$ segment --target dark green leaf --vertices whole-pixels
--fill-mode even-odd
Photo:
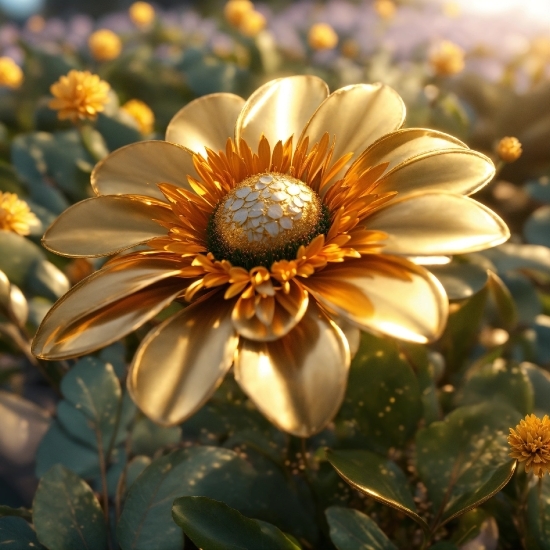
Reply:
[[[33,519],[32,516],[31,510],[22,507],[18,508],[13,508],[9,506],[4,505],[0,505],[0,517],[11,516],[15,516],[29,520]]]
[[[63,550],[105,550],[107,546],[107,531],[100,505],[89,486],[76,475],[62,466],[57,465],[47,472],[40,481],[33,504],[33,517],[36,530],[39,541],[49,548]]]
[[[169,427],[165,427],[157,425],[145,417],[141,417],[136,422],[132,431],[131,438],[132,454],[152,456],[161,448],[176,445],[181,441],[182,430],[179,426]]]
[[[542,178],[535,181],[531,181],[526,184],[524,189],[530,196],[530,197],[539,202],[550,203],[550,184],[548,178]]]
[[[513,362],[506,362],[502,359],[497,359],[491,363],[484,365],[468,379],[461,393],[461,405],[471,405],[491,401],[496,401],[513,407],[524,416],[532,412],[534,404],[534,396],[533,387],[527,375],[521,367]]]
[[[530,489],[527,502],[526,518],[527,522],[527,535],[538,546],[540,550],[550,550],[550,477],[547,475],[542,478]]]
[[[550,374],[545,370],[531,363],[522,363],[521,368],[526,374],[531,382],[534,393],[534,413],[538,416],[542,416],[545,414],[550,414]]]
[[[30,292],[44,297],[53,301],[57,300],[69,290],[70,284],[65,274],[49,261],[45,260],[39,260],[32,264],[25,279],[25,286]]]
[[[11,282],[19,286],[23,286],[26,280],[28,272],[37,263],[45,260],[44,254],[40,248],[32,242],[24,237],[12,232],[0,230],[0,250],[2,250],[2,254],[0,254],[0,270],[3,271]]]
[[[299,550],[300,547],[295,544],[276,527],[265,522],[247,518],[234,509],[221,502],[203,497],[181,497],[175,501],[172,510],[173,519],[196,545],[204,550],[242,550],[246,549],[263,550]]]
[[[408,487],[408,483],[404,474],[396,464],[389,460],[368,451],[341,450],[337,451],[327,450],[326,454],[329,461],[341,477],[354,488],[366,494],[373,499],[398,510],[415,520],[424,530],[428,530],[428,526],[422,518],[418,515],[414,501]]]
[[[550,206],[544,206],[537,209],[527,220],[524,226],[524,234],[527,242],[531,244],[542,245],[548,247],[550,246]]]
[[[356,510],[333,506],[327,509],[325,512],[330,528],[330,536],[332,541],[339,550],[397,550],[397,548],[380,529],[375,522],[366,515]]]
[[[498,403],[457,408],[443,422],[435,422],[425,429],[419,431],[417,435],[417,467],[420,478],[426,486],[438,524],[442,524],[479,505],[499,491],[509,480],[515,469],[515,461],[511,461],[508,455],[507,433],[509,427],[516,424],[521,414]]]
[[[511,293],[516,306],[519,324],[531,324],[539,314],[542,313],[542,304],[534,285],[527,277],[519,273],[511,273],[501,277],[503,282]]]
[[[45,548],[39,543],[35,532],[29,524],[29,523],[20,517],[2,517],[0,520],[0,547],[3,550],[45,550]]]
[[[488,277],[486,269],[479,265],[466,263],[450,263],[450,264],[438,266],[429,266],[429,270],[434,274],[443,285],[450,300],[460,300],[468,298],[472,296],[483,288],[487,282]]]
[[[96,124],[96,129],[103,137],[109,150],[114,150],[129,144],[142,140],[142,136],[137,127],[127,124],[126,121],[117,116],[109,116],[100,112]]]
[[[489,270],[489,278],[487,287],[496,306],[499,315],[499,319],[503,326],[508,330],[512,329],[517,325],[518,319],[518,315],[515,303],[509,290],[501,279],[494,273]]]
[[[352,362],[346,396],[338,418],[344,420],[355,419],[362,433],[367,436],[374,449],[383,452],[392,446],[402,446],[414,433],[422,413],[422,405],[418,381],[410,365],[399,352],[394,340],[379,338],[363,333],[360,347]]]

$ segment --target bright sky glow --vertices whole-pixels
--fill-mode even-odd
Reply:
[[[44,4],[44,0],[0,0],[0,7],[9,17],[20,18],[24,18],[34,14],[40,10]]]
[[[502,14],[508,12],[520,12],[529,18],[538,20],[540,22],[548,22],[550,26],[550,0],[459,0],[455,2],[466,12],[472,13],[497,14]]]

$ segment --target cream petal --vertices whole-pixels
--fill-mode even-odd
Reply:
[[[341,329],[347,340],[349,345],[351,358],[353,358],[359,349],[361,337],[361,332],[359,328],[347,321],[347,319],[337,315],[331,316],[331,318],[337,325]]]
[[[387,335],[411,342],[424,343],[437,339],[443,331],[448,315],[448,301],[444,289],[437,279],[425,269],[403,260],[394,260],[389,256],[377,256],[375,260],[365,259],[347,261],[344,266],[331,267],[305,281],[304,285],[315,298],[332,312],[342,316],[361,329]],[[347,310],[342,304],[341,296],[332,296],[329,290],[331,278],[352,286],[364,294],[372,304],[372,309],[361,315],[351,303]],[[384,264],[391,270],[398,268],[409,280],[384,274]],[[327,284],[317,287],[317,281]],[[373,261],[380,265],[373,269]]]
[[[382,136],[400,128],[404,121],[406,109],[401,97],[391,88],[385,85],[379,84],[356,84],[341,88],[330,95],[317,109],[302,132],[301,140],[308,135],[310,146],[319,141],[327,131],[332,139],[335,135],[336,141],[333,156],[334,161],[352,151],[354,155],[348,164],[352,163],[365,149]],[[345,172],[345,166],[333,179],[337,179]]]
[[[410,158],[396,166],[379,180],[376,192],[381,193],[392,191],[398,191],[401,195],[419,190],[435,190],[446,191],[459,194],[472,194],[487,184],[494,177],[495,169],[491,160],[484,155],[475,151],[458,149],[448,149],[423,154],[416,157]]]
[[[42,241],[47,249],[57,254],[72,257],[96,257],[114,254],[157,237],[166,236],[168,230],[155,221],[176,222],[177,218],[167,204],[156,200],[130,196],[107,195],[84,200],[72,206],[61,214],[47,230]]]
[[[187,175],[198,177],[194,168],[191,154],[181,146],[163,141],[145,141],[134,143],[118,149],[107,156],[96,165],[91,175],[91,183],[96,195],[113,195],[128,194],[139,195],[156,198],[165,201],[165,198],[156,184],[161,183],[168,183],[191,190],[187,180]]]
[[[178,424],[198,410],[211,396],[232,364],[238,340],[230,319],[232,303],[224,300],[222,294],[218,293],[206,301],[189,306],[154,329],[144,339],[135,355],[128,378],[128,388],[132,397],[140,409],[154,421],[166,425]]]
[[[438,256],[469,253],[485,249],[502,243],[508,239],[510,234],[506,224],[490,209],[474,200],[467,197],[436,191],[411,193],[402,199],[394,200],[364,220],[362,224],[366,229],[382,231],[388,234],[388,238],[384,241],[384,253],[417,256]]]
[[[275,301],[275,311],[272,322],[267,325],[261,322],[256,315],[250,318],[246,318],[243,314],[239,306],[243,298],[240,298],[232,313],[232,321],[235,328],[240,335],[248,339],[259,341],[272,341],[280,338],[285,335],[295,327],[301,320],[307,311],[308,303],[308,293],[295,283],[291,282],[289,295],[278,292]]]
[[[284,142],[294,134],[294,144],[299,134],[319,105],[324,101],[328,94],[328,87],[324,81],[312,75],[300,75],[273,80],[257,89],[249,98],[243,108],[235,126],[235,137],[238,144],[242,137],[254,151],[263,133],[272,148],[280,140]]]
[[[88,353],[111,343],[129,333],[154,316],[184,290],[186,282],[182,279],[166,280],[180,273],[179,262],[161,258],[147,258],[108,265],[77,284],[51,308],[39,327],[32,344],[32,354],[45,359],[64,359]]]
[[[234,130],[236,121],[245,103],[244,99],[239,96],[228,93],[215,93],[196,99],[185,106],[173,117],[168,126],[166,133],[166,141],[182,145],[192,151],[200,154],[205,158],[207,154],[206,147],[217,152],[225,149],[227,138],[234,138]]]
[[[311,301],[308,310],[301,322],[284,337],[273,342],[257,342],[241,339],[235,363],[235,376],[241,387],[264,415],[279,428],[300,437],[308,437],[322,430],[332,419],[341,405],[345,392],[350,361],[350,354],[347,341],[342,331]]]
[[[468,149],[467,145],[450,135],[434,130],[419,128],[408,128],[392,132],[381,137],[363,152],[358,160],[365,167],[370,167],[389,162],[388,171],[408,159],[425,153],[448,149]]]

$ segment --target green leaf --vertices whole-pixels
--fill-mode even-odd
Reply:
[[[89,356],[79,360],[76,364],[64,377],[61,384],[61,390],[66,400],[70,403],[88,419],[91,428],[96,436],[98,447],[102,447],[104,453],[108,449],[115,434],[117,413],[121,399],[121,388],[112,366]]]
[[[136,126],[131,126],[118,116],[109,116],[103,113],[99,113],[96,123],[96,128],[105,141],[107,147],[111,151],[132,143],[143,140],[143,137]]]
[[[327,509],[325,512],[330,528],[330,536],[332,541],[339,550],[397,550],[397,548],[386,536],[373,520],[366,515],[356,510],[334,506]]]
[[[32,520],[32,515],[31,510],[22,507],[18,508],[13,508],[9,506],[4,505],[0,505],[0,517],[13,516],[19,517],[28,520]]]
[[[442,284],[450,300],[461,300],[469,298],[481,290],[487,282],[488,277],[486,269],[479,265],[466,263],[455,263],[438,266],[429,266],[429,270],[435,275]]]
[[[518,323],[518,315],[515,303],[510,292],[502,280],[494,273],[489,270],[489,278],[487,287],[494,301],[503,327],[509,330],[513,329]]]
[[[54,264],[46,260],[41,260],[36,262],[30,267],[25,280],[27,289],[32,293],[39,295],[54,301],[64,295],[70,288],[70,284],[65,274],[58,269]]]
[[[533,212],[526,222],[523,229],[526,241],[531,244],[542,245],[548,247],[550,246],[550,206],[542,206]]]
[[[35,532],[29,524],[29,523],[20,517],[2,517],[0,520],[0,547],[3,550],[47,550],[39,542]]]
[[[528,377],[531,383],[534,393],[534,413],[538,416],[542,417],[546,414],[550,414],[550,375],[547,371],[532,363],[522,363],[521,367]]]
[[[415,431],[422,414],[422,405],[418,381],[410,365],[400,353],[395,342],[389,339],[378,338],[363,332],[359,349],[352,362],[346,396],[338,417],[342,421],[356,420],[361,431],[367,438],[374,450],[385,452],[390,446],[403,446]]]
[[[270,471],[257,471],[251,464],[232,451],[213,447],[195,447],[188,449],[180,449],[153,461],[139,476],[130,488],[117,530],[119,543],[123,550],[181,550],[182,534],[172,521],[169,508],[175,498],[183,496],[204,496],[222,501],[244,514],[267,520],[300,537],[308,533],[308,518],[296,503],[296,496],[289,488],[282,474],[278,474],[276,466],[271,463]]]
[[[18,286],[22,287],[26,281],[27,275],[33,266],[37,263],[45,260],[45,256],[41,249],[31,241],[18,234],[12,232],[0,230],[0,250],[2,250],[2,254],[0,254],[0,270],[4,272],[10,281]]]
[[[534,396],[533,387],[526,372],[517,364],[511,361],[507,362],[502,359],[497,359],[491,363],[484,365],[468,379],[461,393],[460,405],[471,405],[486,402],[496,401],[502,404],[511,406],[524,416],[532,412],[534,404]]]
[[[89,486],[75,474],[61,465],[57,465],[47,472],[40,481],[33,503],[33,519],[39,541],[47,547],[52,549],[89,550],[104,550],[107,546],[107,531],[100,505]]]
[[[326,455],[328,460],[343,479],[353,487],[372,498],[405,514],[414,520],[427,532],[428,527],[425,521],[418,515],[413,498],[409,490],[406,476],[395,463],[369,451],[349,450],[327,450]]]
[[[506,243],[500,246],[483,251],[482,255],[490,260],[495,266],[498,272],[506,273],[510,271],[525,270],[525,269],[550,273],[550,250],[547,246],[510,243]]]
[[[530,489],[527,501],[526,517],[527,537],[539,546],[537,550],[550,550],[550,477],[547,475],[542,478]]]
[[[467,359],[469,350],[474,344],[477,339],[480,323],[482,319],[488,293],[487,287],[485,287],[466,301],[460,308],[449,315],[447,326],[443,335],[440,340],[445,358],[446,364],[451,373],[459,369]]]
[[[242,550],[246,549],[263,550],[299,550],[300,547],[295,544],[276,527],[268,523],[245,517],[241,513],[221,502],[203,497],[181,497],[175,501],[172,510],[173,519],[183,530],[196,546],[206,550]]]
[[[437,525],[441,525],[479,505],[502,489],[510,479],[515,469],[515,461],[509,459],[507,439],[508,428],[516,424],[521,415],[513,410],[498,403],[457,408],[443,422],[435,422],[417,433],[417,468],[420,478],[427,487],[429,497],[432,502]]]
[[[131,448],[133,454],[152,456],[161,448],[175,445],[181,442],[182,430],[179,426],[169,427],[159,426],[145,417],[141,417],[136,422],[132,431],[131,438]]]
[[[525,185],[524,189],[530,197],[539,202],[550,203],[550,184],[548,178],[541,178],[538,180],[530,181]]]
[[[515,303],[518,316],[518,322],[525,325],[534,322],[537,316],[542,313],[542,305],[541,300],[534,285],[529,278],[519,273],[509,273],[511,274],[501,276],[503,282],[510,292]]]

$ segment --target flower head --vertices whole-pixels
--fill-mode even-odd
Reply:
[[[439,76],[451,76],[459,73],[464,69],[465,63],[464,59],[465,55],[464,50],[452,42],[445,40],[439,43],[431,53],[429,59],[430,64],[435,74]]]
[[[120,55],[122,48],[122,43],[118,35],[108,29],[101,29],[91,34],[88,40],[88,45],[93,58],[99,61],[107,61],[115,59]]]
[[[255,37],[265,28],[266,24],[266,20],[263,14],[255,10],[252,11],[245,14],[244,15],[240,24],[238,28],[241,33],[246,36],[251,37]]]
[[[308,33],[308,42],[312,49],[317,50],[326,50],[335,48],[338,43],[338,36],[334,30],[329,24],[323,23],[313,24]]]
[[[522,153],[522,146],[519,140],[515,137],[503,137],[498,143],[496,149],[497,154],[500,159],[504,162],[509,163],[514,162],[520,158]]]
[[[95,119],[98,113],[103,111],[105,106],[109,99],[110,86],[98,76],[87,71],[72,70],[66,75],[62,77],[49,88],[54,97],[49,104],[50,108],[58,111],[59,120],[69,119],[73,122],[86,119]]]
[[[514,429],[510,428],[510,434],[508,437],[508,442],[511,448],[510,456],[525,464],[526,473],[532,471],[536,476],[541,477],[546,473],[550,472],[550,419],[547,414],[541,419],[533,414],[526,416]]]
[[[249,0],[229,0],[224,7],[224,14],[227,21],[234,27],[239,28],[246,16],[254,11],[254,4]]]
[[[390,20],[395,16],[396,8],[395,3],[391,0],[376,0],[374,6],[376,12],[382,19],[386,20]]]
[[[155,11],[152,5],[147,2],[139,1],[132,4],[129,9],[129,15],[131,20],[137,27],[142,28],[149,26],[153,22],[155,18]]]
[[[31,226],[38,224],[38,220],[25,201],[19,199],[16,194],[7,192],[0,192],[0,229],[17,233],[21,235],[29,235]]]
[[[142,141],[112,152],[94,168],[91,182],[97,196],[72,206],[45,232],[45,247],[69,257],[108,256],[127,250],[80,283],[52,307],[35,336],[33,352],[41,358],[60,359],[88,353],[120,338],[152,318],[174,299],[188,305],[148,333],[135,355],[128,378],[129,393],[146,415],[163,424],[178,424],[202,406],[233,365],[238,383],[261,411],[281,429],[304,437],[322,430],[337,412],[344,395],[351,355],[361,329],[422,343],[437,339],[445,325],[449,303],[440,283],[425,269],[407,258],[471,252],[501,243],[510,235],[501,219],[484,206],[465,196],[485,185],[495,173],[491,161],[449,135],[425,129],[401,129],[405,110],[401,98],[388,86],[356,84],[329,94],[326,84],[315,76],[297,76],[270,81],[245,100],[227,92],[204,96],[188,104],[170,121],[165,141]],[[130,250],[144,242],[148,249]]]
[[[16,89],[20,87],[24,78],[23,72],[19,66],[9,57],[0,57],[0,86],[10,87],[8,88]]]
[[[153,112],[147,104],[137,99],[132,99],[121,106],[121,109],[131,115],[136,121],[142,134],[147,135],[153,131],[155,119]]]

